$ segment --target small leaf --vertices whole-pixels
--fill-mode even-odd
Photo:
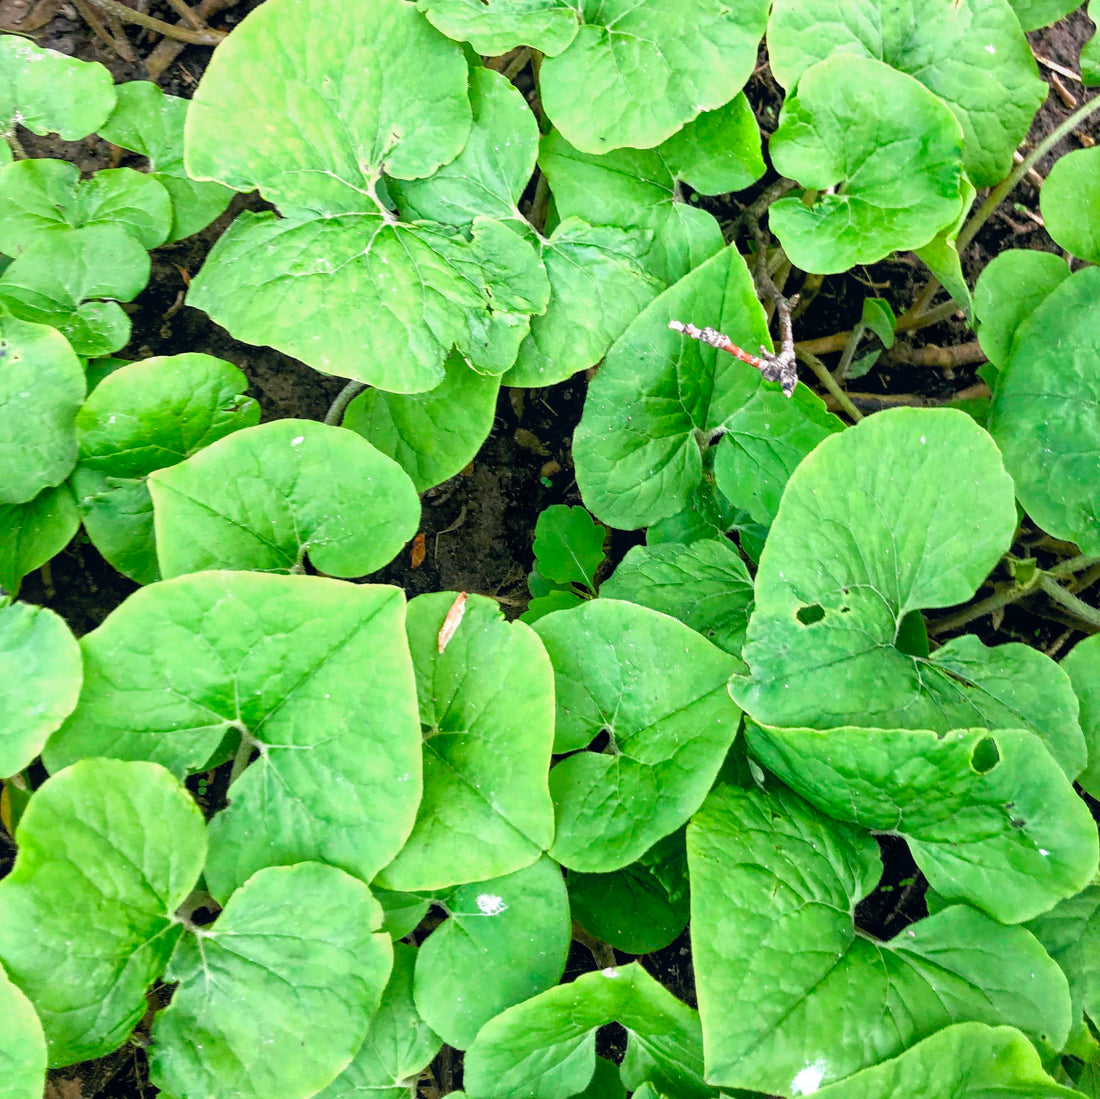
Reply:
[[[29,999],[8,978],[0,965],[0,1014],[6,1022],[0,1036],[0,1079],[4,1080],[9,1099],[39,1099],[45,1088],[47,1060],[47,1048],[42,1026]]]
[[[1093,34],[1082,44],[1080,58],[1080,68],[1083,86],[1090,87],[1100,85],[1100,40],[1094,28]],[[1095,25],[1096,20],[1092,18],[1091,3],[1086,5],[1086,12]]]
[[[506,876],[462,886],[452,892],[435,898],[449,918],[422,943],[417,959],[414,992],[419,1015],[451,1046],[467,1050],[482,1026],[500,1012],[554,986],[562,976],[571,939],[569,903],[559,866],[544,855],[537,862]]]
[[[536,634],[522,623],[506,623],[496,602],[484,596],[469,596],[462,622],[441,652],[438,643],[440,628],[456,599],[452,592],[418,596],[409,603],[408,636],[416,673],[423,746],[424,792],[413,832],[395,860],[378,876],[378,883],[388,889],[408,891],[432,890],[503,875],[532,864],[549,845],[553,836],[553,811],[546,782],[553,734],[553,684],[550,663]],[[506,686],[523,682],[521,691]]]
[[[1080,705],[1080,722],[1087,743],[1088,767],[1076,778],[1080,785],[1094,797],[1100,796],[1100,638],[1092,636],[1079,641],[1072,651],[1062,661],[1061,667],[1068,674]]]
[[[996,381],[989,430],[1004,455],[1005,465],[1015,482],[1017,496],[1034,520],[1051,535],[1076,542],[1086,554],[1100,554],[1100,486],[1095,475],[1100,456],[1100,419],[1094,414],[1100,397],[1100,373],[1096,369],[1096,349],[1100,334],[1100,318],[1091,307],[1100,292],[1100,270],[1092,266],[1079,271],[1052,290],[1018,327],[1009,356]]]
[[[1076,149],[1058,159],[1050,171],[1040,191],[1040,208],[1047,231],[1059,246],[1082,259],[1093,263],[1100,262],[1100,232],[1086,212],[1100,208],[1100,149]]]
[[[769,149],[777,171],[820,193],[811,206],[796,197],[781,198],[769,210],[769,224],[796,266],[822,275],[842,271],[859,263],[874,263],[893,251],[921,247],[956,218],[962,204],[961,129],[947,105],[916,80],[870,58],[838,55],[813,65],[802,74],[795,94],[786,99]]]
[[[538,573],[557,584],[580,584],[595,593],[595,575],[604,559],[603,545],[607,534],[606,528],[595,522],[583,507],[571,507],[564,505],[552,505],[541,512],[536,523],[533,547]]]
[[[150,472],[178,463],[221,437],[260,421],[259,404],[242,394],[249,384],[243,373],[225,361],[201,353],[152,358],[120,367],[103,380],[88,397],[78,415],[79,459],[72,480],[88,535],[107,561],[124,574],[143,584],[159,579],[153,528],[153,504],[146,481]]]
[[[23,577],[47,562],[66,546],[79,529],[80,516],[67,481],[58,487],[43,489],[34,499],[20,504],[0,504],[0,529],[5,532],[0,542],[0,586],[11,598],[18,594]]]
[[[81,761],[48,779],[33,795],[17,829],[18,852],[14,868],[0,884],[0,960],[15,983],[33,1003],[46,1033],[51,1067],[103,1056],[119,1046],[146,1012],[145,990],[162,972],[183,929],[173,915],[198,878],[207,848],[202,814],[185,790],[160,765],[93,758]]]
[[[155,511],[157,554],[163,576],[170,577],[211,568],[242,568],[273,572],[295,572],[306,556],[317,569],[338,577],[364,576],[387,564],[416,532],[421,510],[414,486],[400,467],[353,432],[311,421],[287,419],[251,427],[233,433],[179,463],[156,470],[147,480]]]
[[[568,868],[604,874],[637,860],[653,843],[679,828],[701,804],[735,736],[740,716],[725,687],[736,661],[675,619],[633,604],[601,598],[541,619],[535,624],[553,663],[557,713],[554,752],[572,752],[549,773],[557,829],[550,855]],[[583,751],[602,731],[610,738],[604,751]]]
[[[560,589],[556,589],[549,592],[545,595],[532,598],[524,614],[520,616],[520,620],[530,625],[547,615],[559,610],[569,609],[580,605],[584,600],[574,592]]]
[[[177,1095],[202,1095],[214,1099],[305,1099],[327,1085],[352,1061],[378,1004],[393,964],[389,936],[374,933],[381,923],[381,911],[366,885],[334,867],[309,862],[260,870],[230,897],[214,925],[200,928],[180,939],[164,977],[179,984],[168,1007],[154,1021],[150,1051],[150,1080]]]
[[[601,587],[601,596],[636,603],[676,618],[731,655],[740,655],[748,619],[753,605],[753,585],[747,570],[731,544],[723,539],[702,539],[687,545],[669,543],[631,548],[613,574]]]
[[[85,377],[79,362],[66,340],[54,328],[15,319],[0,307],[0,402],[5,414],[0,420],[0,465],[5,471],[0,483],[0,504],[21,504],[35,499],[43,490],[60,484],[68,475],[76,461],[77,447],[75,417],[85,394]]]
[[[30,764],[41,750],[48,736],[58,728],[76,705],[82,680],[82,666],[79,646],[63,619],[46,608],[17,603],[0,607],[0,712],[4,715],[0,730],[0,775],[14,775]]]

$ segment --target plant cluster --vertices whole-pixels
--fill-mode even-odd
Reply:
[[[470,1099],[819,1095],[826,1099],[1100,1096],[1100,893],[1097,828],[1084,795],[1100,796],[1100,612],[1070,589],[1100,566],[1100,234],[1100,148],[1062,156],[1040,193],[1047,230],[1070,257],[1009,250],[968,284],[959,252],[1039,155],[1100,105],[1094,98],[1018,165],[1012,160],[1046,94],[1024,35],[1075,6],[1062,0],[682,0],[265,0],[217,49],[189,104],[9,36],[0,40],[0,106],[12,155],[0,172],[0,527],[0,812],[19,849],[0,893],[0,1077],[11,1096],[40,1096],[45,1071],[115,1051],[144,1019],[151,1081],[169,1098],[408,1096],[445,1045]],[[491,597],[364,583],[416,534],[422,493],[462,470],[489,434],[500,387],[546,387],[595,366],[572,449],[583,507],[552,506],[538,519],[527,613],[510,623]],[[348,383],[324,422],[261,419],[237,367],[199,352],[124,363],[127,303],[149,279],[148,249],[195,232],[253,189],[271,209],[241,212],[215,244],[186,298],[243,341],[276,347]],[[864,418],[844,391],[896,338],[959,309],[978,326],[991,396],[950,408],[896,408]],[[934,279],[905,314],[870,294],[832,372],[791,334],[800,286],[913,250]],[[79,641],[53,611],[15,600],[23,577],[63,549],[81,524],[104,559],[143,586]],[[939,634],[1037,594],[1089,635],[1059,663],[1036,647]],[[925,887],[922,915],[885,940],[853,918],[884,872],[877,836],[907,850]],[[67,162],[25,157],[17,127],[74,138],[94,132],[149,161],[82,178]],[[689,926],[699,1009],[680,1001],[632,956],[663,949]],[[787,95],[766,142],[744,94],[765,32],[771,70]],[[560,984],[573,936],[590,946],[599,968]],[[705,197],[748,191],[740,223],[722,227]],[[995,572],[1011,576],[988,599],[929,625],[926,612],[967,605]],[[647,533],[618,563],[605,555],[609,527]],[[626,1028],[626,1052],[614,1062],[596,1035],[609,1022]],[[793,375],[796,354],[849,421]],[[1080,60],[1085,83],[1100,83],[1100,52],[1090,42]]]

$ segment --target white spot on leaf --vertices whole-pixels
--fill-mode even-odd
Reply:
[[[817,1091],[825,1074],[827,1066],[824,1062],[818,1061],[805,1067],[797,1073],[791,1083],[792,1095],[804,1095],[811,1094]]]
[[[476,899],[477,906],[481,913],[488,916],[495,916],[500,914],[507,910],[508,906],[500,896],[492,894],[479,894]]]

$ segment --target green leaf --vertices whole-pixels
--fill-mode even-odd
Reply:
[[[417,0],[417,7],[426,15],[430,22],[450,38],[470,42],[477,53],[486,56],[500,55],[517,46],[526,44],[548,56],[560,53],[576,36],[582,14],[571,0]]]
[[[653,237],[650,231],[622,230],[612,226],[592,226],[572,216],[559,224],[549,238],[539,238],[540,253],[550,284],[550,298],[545,313],[531,318],[530,331],[521,344],[515,364],[503,379],[509,386],[547,386],[597,364],[625,328],[666,285],[647,271],[642,261]]]
[[[150,1078],[156,1085],[178,1095],[203,1095],[215,1099],[265,1099],[276,1094],[287,1099],[305,1099],[330,1083],[352,1061],[383,992],[393,960],[389,937],[377,932],[382,912],[366,885],[334,867],[308,862],[260,870],[230,897],[216,922],[181,938],[164,977],[179,984],[168,1007],[154,1021],[150,1051]]]
[[[134,593],[95,630],[80,639],[86,672],[77,710],[47,745],[43,758],[51,771],[88,754],[156,760],[180,776],[202,770],[228,733],[244,729],[262,753],[232,787],[231,804],[210,823],[211,853],[205,871],[210,891],[221,900],[260,867],[316,858],[368,880],[395,855],[411,829],[420,795],[420,758],[411,663],[404,641],[403,597],[397,589],[311,577],[232,572],[198,574],[148,586]]]
[[[537,596],[530,601],[524,614],[520,616],[520,620],[530,625],[547,615],[559,610],[569,609],[580,605],[584,600],[576,592],[559,589],[555,589],[542,596]]]
[[[714,0],[684,0],[673,13],[661,0],[590,0],[583,4],[584,22],[563,52],[546,59],[540,70],[540,95],[550,121],[577,150],[598,154],[622,147],[650,148],[659,144],[701,113],[725,105],[741,90],[752,73],[766,23],[768,4],[762,0],[749,0],[733,9]]]
[[[64,337],[51,327],[17,320],[0,308],[0,406],[5,409],[0,421],[0,466],[5,471],[0,483],[0,504],[20,504],[31,501],[47,488],[60,484],[68,475],[76,461],[77,447],[75,417],[85,394],[85,379],[81,365]]]
[[[554,986],[562,976],[571,940],[570,906],[559,866],[546,856],[531,865],[506,876],[464,886],[434,899],[450,917],[422,943],[417,960],[414,992],[418,1013],[445,1042],[458,1049],[468,1049],[482,1026],[504,1010]]]
[[[957,238],[963,230],[976,194],[975,187],[965,176],[961,188],[963,199],[958,213],[953,223],[943,229],[927,244],[915,250],[934,277],[942,284],[962,310],[969,321],[973,315],[973,302],[969,286],[962,268],[961,258],[957,248]]]
[[[745,565],[727,540],[710,538],[684,545],[673,543],[633,547],[601,588],[601,596],[635,603],[678,619],[720,648],[735,656],[740,655],[747,623],[753,604],[753,584]]]
[[[372,884],[372,891],[382,907],[384,914],[383,929],[395,942],[413,932],[428,913],[431,905],[430,895],[390,891]]]
[[[1024,31],[1031,31],[1052,24],[1079,6],[1074,0],[1010,0]]]
[[[618,949],[633,954],[646,954],[667,946],[684,930],[689,918],[688,882],[683,830],[678,830],[658,842],[637,861],[610,874],[588,874],[570,871],[567,881],[572,915],[590,934]]]
[[[17,255],[47,233],[68,233],[75,229],[104,225],[116,225],[126,230],[146,250],[164,243],[172,221],[171,201],[165,188],[152,177],[128,168],[104,169],[82,182],[78,167],[66,161],[44,158],[17,161],[0,171],[0,232],[8,254]]]
[[[1036,1040],[1058,1049],[1068,1033],[1070,1014],[1066,980],[1033,936],[1020,927],[1005,927],[969,907],[955,906],[915,923],[888,942],[876,941],[853,928],[852,911],[882,873],[876,844],[870,835],[826,818],[795,795],[780,789],[771,794],[719,785],[688,828],[694,954],[709,1080],[723,1085],[786,1094],[803,1094],[901,1052],[905,1047],[956,1021],[1011,1023]]]
[[[733,507],[715,487],[713,476],[705,476],[692,491],[686,507],[676,514],[650,525],[646,531],[646,541],[649,546],[667,543],[689,544],[701,540],[723,539],[733,529],[740,529],[739,520],[747,519],[747,514]]]
[[[839,273],[859,263],[875,263],[893,251],[921,247],[956,219],[961,205],[961,128],[945,103],[913,78],[869,58],[838,55],[811,66],[801,76],[796,93],[785,100],[778,128],[770,140],[770,151],[776,170],[819,194],[810,206],[797,197],[781,198],[770,207],[768,222],[795,266],[820,274]]]
[[[484,596],[468,596],[458,626],[448,641],[441,631],[449,613],[464,596],[441,592],[417,597],[409,603],[408,639],[416,674],[423,745],[424,791],[413,832],[397,858],[378,876],[379,884],[389,889],[412,891],[440,889],[499,876],[532,864],[553,839],[553,810],[546,782],[554,729],[552,669],[537,635],[523,623],[506,623],[496,602]]]
[[[685,823],[702,802],[736,734],[740,716],[725,687],[736,661],[675,619],[633,604],[603,598],[540,619],[535,625],[553,664],[557,711],[554,751],[576,753],[559,762],[550,773],[550,791],[555,803],[556,835],[550,855],[571,869],[603,874],[629,865],[657,841]],[[581,751],[603,731],[610,740],[602,751]]]
[[[1080,69],[1083,86],[1090,87],[1100,85],[1100,39],[1094,30],[1093,34],[1082,44],[1080,56]],[[1096,20],[1092,18],[1091,3],[1086,5],[1086,13],[1095,25]]]
[[[628,1031],[628,1048],[620,1071],[628,1089],[640,1086],[643,1067],[652,1082],[682,1099],[706,1099],[717,1094],[701,1082],[703,1063],[698,1014],[669,993],[637,963],[622,967],[584,974],[572,983],[558,986],[503,1012],[483,1027],[464,1061],[464,1083],[470,1099],[512,1099],[520,1094],[535,1099],[567,1099],[584,1090],[596,1068],[595,1040],[598,1027],[615,1020]]]
[[[779,384],[764,382],[756,370],[732,356],[668,329],[670,319],[717,327],[742,346],[754,349],[770,342],[763,313],[744,262],[734,249],[728,247],[659,296],[637,317],[610,350],[603,365],[589,385],[584,411],[573,442],[577,479],[586,507],[611,527],[635,529],[681,512],[688,504],[712,458],[708,442],[765,387],[779,393]]]
[[[1012,170],[1012,154],[1025,136],[1047,90],[1009,0],[971,0],[963,6],[950,0],[892,2],[881,0],[779,0],[773,5],[768,28],[769,57],[776,79],[788,89],[794,86],[809,66],[835,55],[875,59],[914,77],[949,106],[963,128],[963,163],[969,177],[979,189],[997,183]],[[886,92],[874,85],[867,90],[871,98]]]
[[[149,162],[149,175],[167,189],[172,205],[172,221],[167,242],[173,242],[189,236],[205,227],[225,210],[232,196],[232,190],[215,183],[194,181],[187,175],[183,160],[184,125],[189,101],[175,96],[167,95],[151,82],[135,80],[118,85],[117,104],[107,121],[97,128],[101,137],[112,143],[145,156]]]
[[[68,482],[56,488],[46,488],[32,500],[19,504],[0,504],[0,588],[13,597],[18,594],[23,577],[44,564],[67,545],[80,526],[80,517]]]
[[[1061,667],[1068,674],[1080,705],[1080,723],[1087,743],[1088,767],[1076,778],[1082,788],[1095,797],[1100,796],[1100,637],[1092,636],[1079,641],[1072,651],[1062,660]]]
[[[10,1099],[39,1099],[45,1089],[47,1058],[47,1048],[42,1026],[29,999],[9,980],[0,965],[0,1013],[6,1022],[0,1038],[0,1078],[6,1081],[5,1088]]]
[[[419,1073],[430,1063],[442,1046],[442,1041],[418,1015],[413,1000],[414,967],[420,952],[414,947],[396,941],[393,946],[393,968],[376,1013],[370,1022],[366,1038],[352,1062],[330,1085],[317,1094],[316,1099],[342,1099],[367,1093],[371,1099],[407,1099]]]
[[[822,440],[844,429],[844,423],[827,410],[821,398],[805,386],[799,386],[789,399],[773,386],[760,386],[740,408],[723,422],[724,430],[714,457],[715,485],[735,507],[745,508],[754,522],[769,526],[776,514],[784,487],[795,468]]]
[[[388,181],[388,189],[405,220],[429,220],[457,226],[469,225],[479,214],[503,220],[521,218],[518,202],[534,171],[539,139],[538,123],[522,94],[499,73],[482,67],[471,70],[469,94],[474,123],[460,154],[425,179]]]
[[[46,608],[17,603],[0,607],[0,731],[0,775],[16,775],[39,754],[48,736],[59,727],[76,705],[82,680],[80,647],[62,618]]]
[[[537,569],[541,575],[558,584],[578,583],[595,593],[595,575],[604,559],[604,542],[608,532],[601,524],[595,522],[582,506],[552,505],[541,512],[536,523],[533,546]]]
[[[884,299],[871,297],[863,300],[861,320],[862,325],[871,330],[882,342],[887,349],[893,346],[896,328],[896,317],[888,301]]]
[[[420,514],[419,500],[410,479],[398,465],[353,432],[312,421],[286,419],[237,431],[180,463],[156,471],[147,479],[155,511],[157,554],[163,576],[170,577],[210,568],[242,568],[272,572],[296,572],[307,555],[316,568],[333,576],[360,577],[386,565],[416,532]]]
[[[405,226],[377,213],[350,213],[303,220],[246,212],[221,236],[189,290],[188,303],[207,312],[241,340],[278,347],[323,372],[354,378],[393,392],[422,392],[438,386],[445,378],[444,361],[453,344],[481,373],[502,374],[512,365],[528,327],[528,314],[544,310],[550,293],[546,274],[532,246],[499,221],[475,219],[470,240],[457,229],[424,222]],[[320,328],[310,322],[322,309],[328,322]]]
[[[993,364],[1002,368],[1009,356],[1013,339],[1020,325],[1048,295],[1070,276],[1070,270],[1064,258],[1049,253],[1016,249],[1003,252],[992,259],[979,276],[974,292],[974,310],[980,322],[978,333],[980,346]]]
[[[0,300],[17,318],[54,327],[63,334],[77,354],[86,357],[107,355],[123,347],[131,336],[131,323],[117,301],[129,301],[144,288],[149,279],[150,259],[143,246],[120,226],[107,224],[43,236],[29,245],[0,276]]]
[[[1100,209],[1100,149],[1076,149],[1058,159],[1050,171],[1040,191],[1040,207],[1047,230],[1056,243],[1067,251],[1091,263],[1100,262],[1100,233],[1090,212]]]
[[[41,48],[26,38],[13,34],[0,36],[0,124],[6,133],[11,131],[16,121],[38,135],[56,131],[65,140],[76,141],[95,131],[110,113],[115,103],[115,90],[110,72],[102,64],[81,61],[51,50]]]
[[[897,648],[901,625],[912,611],[966,602],[1010,545],[1017,524],[1012,485],[991,438],[962,412],[945,409],[895,409],[878,414],[820,444],[791,475],[755,578],[756,603],[742,656],[752,669],[750,677],[735,677],[731,689],[744,709],[764,725],[828,728],[842,724],[946,730],[983,724],[1003,728],[1009,710],[997,702],[992,721],[984,720],[990,702],[984,681],[1002,681],[1021,670],[1014,650],[961,648],[970,666],[963,677],[937,663],[961,649],[941,650],[930,661]],[[1035,715],[1009,721],[1010,728],[1034,724]],[[1030,675],[1045,675],[1036,663]],[[957,476],[963,462],[968,476]]]
[[[186,792],[162,767],[149,763],[96,759],[80,761],[46,781],[33,795],[17,829],[18,853],[12,872],[0,883],[0,960],[15,983],[33,1003],[46,1034],[51,1067],[103,1056],[118,1047],[146,1012],[145,990],[162,972],[183,928],[172,915],[197,881],[207,848],[202,814]]]
[[[1044,1072],[1039,1057],[1031,1043],[1016,1028],[1000,1026],[994,1027],[978,1023],[961,1023],[946,1028],[918,1043],[895,1058],[866,1069],[844,1081],[813,1091],[820,1099],[880,1099],[885,1096],[935,1096],[953,1099],[985,1099],[996,1094],[1031,1099],[1075,1099],[1080,1093],[1060,1086]],[[817,1077],[817,1068],[813,1066],[804,1071]]]
[[[160,579],[153,530],[153,504],[146,481],[151,472],[180,462],[221,437],[260,421],[260,408],[254,399],[242,395],[249,384],[243,373],[231,364],[208,355],[196,353],[152,358],[120,367],[103,380],[87,398],[77,417],[79,457],[72,481],[88,535],[109,563],[140,584]]]
[[[1015,481],[1017,498],[1035,521],[1050,535],[1078,543],[1085,554],[1100,554],[1100,490],[1095,473],[1100,456],[1100,419],[1094,414],[1100,397],[1100,375],[1095,368],[1100,318],[1092,307],[1100,291],[1100,270],[1092,266],[1079,271],[1055,288],[1021,323],[995,388],[989,428],[1004,456],[1005,465]]]
[[[969,902],[1003,923],[1016,923],[1032,918],[1082,889],[1096,873],[1098,856],[1096,829],[1088,809],[1035,734],[1021,730],[959,729],[946,734],[925,731],[844,727],[829,730],[760,728],[750,724],[747,744],[763,765],[829,816],[870,829],[904,836],[917,863],[933,888],[949,902]]]
[[[501,381],[472,371],[459,353],[452,352],[444,362],[445,378],[436,388],[423,393],[403,395],[372,388],[356,397],[348,406],[341,425],[361,435],[381,453],[395,460],[408,474],[418,492],[422,492],[452,477],[473,460],[492,428]]]
[[[703,192],[719,193],[745,189],[763,174],[759,133],[746,99],[740,94],[727,106],[701,116],[655,150],[624,149],[596,156],[576,150],[555,130],[542,139],[538,164],[548,178],[559,215],[564,219],[575,216],[592,225],[642,230],[653,234],[652,243],[641,261],[653,276],[669,285],[723,248],[721,229],[713,216],[682,201],[682,181]]]

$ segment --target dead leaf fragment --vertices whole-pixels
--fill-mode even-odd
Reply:
[[[464,616],[468,593],[462,591],[457,596],[445,618],[437,638],[438,652],[442,654],[457,630]]]
[[[414,570],[419,568],[422,564],[424,560],[426,551],[425,546],[425,533],[419,532],[414,539],[410,551],[410,567]]]

